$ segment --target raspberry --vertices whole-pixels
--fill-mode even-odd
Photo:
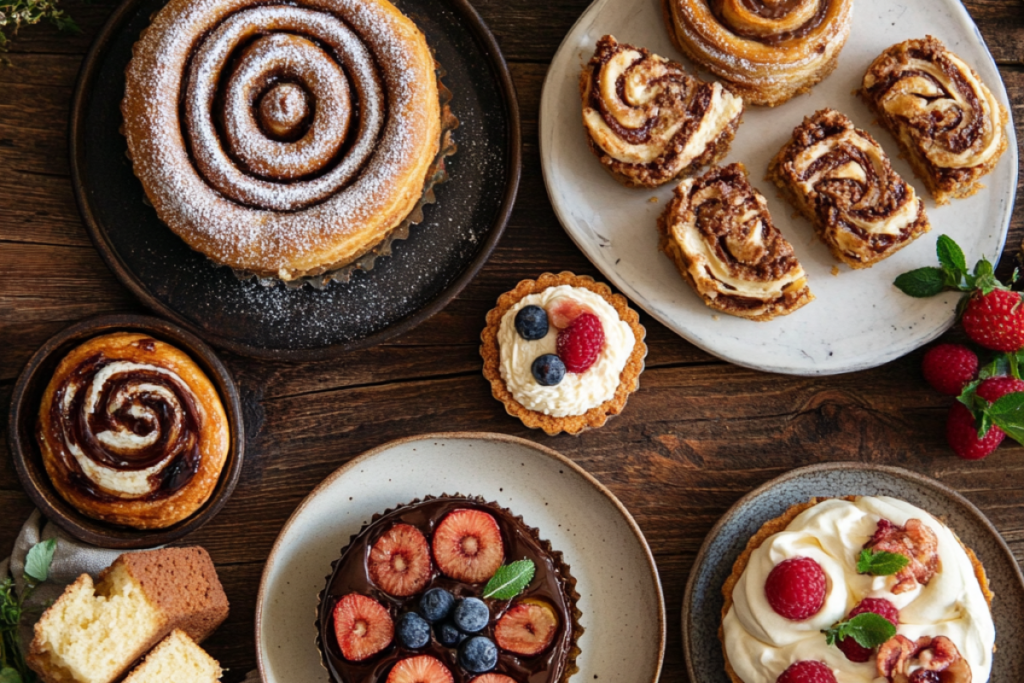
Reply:
[[[935,389],[941,393],[951,395],[959,395],[966,384],[974,380],[977,374],[979,364],[977,355],[965,346],[954,344],[940,344],[933,347],[926,353],[922,362],[922,371],[927,382]]]
[[[983,381],[976,389],[977,395],[992,403],[1007,394],[1017,392],[1024,392],[1024,380],[1008,377],[993,377]]]
[[[851,619],[860,614],[869,612],[881,616],[889,621],[896,627],[899,623],[899,613],[896,607],[888,600],[875,598],[865,598],[848,614],[847,619]],[[852,638],[845,638],[837,642],[837,646],[851,662],[866,662],[871,660],[874,650],[863,647]]]
[[[1005,437],[1005,433],[998,427],[992,426],[982,439],[978,439],[974,417],[966,406],[958,402],[953,405],[947,418],[946,433],[948,442],[956,454],[961,458],[967,460],[979,460],[993,452],[1001,443]]]
[[[1012,352],[1024,348],[1024,307],[1019,293],[1000,289],[996,289],[987,294],[975,292],[968,302],[961,319],[964,330],[971,339],[982,346],[997,351]]]
[[[804,620],[818,613],[824,605],[826,589],[826,576],[820,565],[811,558],[800,557],[785,560],[774,567],[766,580],[765,591],[767,599],[774,611],[785,618],[795,621]]]
[[[823,662],[808,660],[802,660],[791,665],[777,678],[776,683],[837,683],[837,679],[831,669]]]
[[[592,366],[599,356],[604,344],[604,332],[600,320],[593,313],[582,313],[571,322],[568,327],[564,329],[559,333],[556,344],[557,353],[564,363],[568,372],[579,373],[584,372]]]

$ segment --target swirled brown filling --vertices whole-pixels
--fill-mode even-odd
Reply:
[[[778,21],[782,26],[786,25],[786,18],[795,10],[804,4],[807,0],[710,0],[709,7],[720,23],[738,36],[769,45],[777,45],[788,41],[801,39],[821,25],[827,13],[831,0],[820,0],[816,11],[810,19],[799,25],[779,32],[768,34],[731,22],[724,9],[726,4],[739,5],[736,9],[740,9],[758,17]]]

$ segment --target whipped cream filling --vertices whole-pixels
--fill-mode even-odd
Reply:
[[[612,398],[619,386],[621,374],[634,348],[636,340],[630,326],[619,318],[618,312],[601,296],[589,290],[568,285],[559,285],[525,297],[506,312],[501,321],[497,338],[500,349],[500,374],[515,400],[528,409],[555,417],[580,415]],[[532,341],[523,339],[515,329],[515,317],[519,310],[528,305],[535,305],[548,310],[562,298],[571,298],[590,309],[601,322],[605,338],[604,345],[595,363],[583,373],[566,373],[564,379],[556,386],[541,386],[532,375],[532,364],[537,357],[546,354],[555,354],[558,330],[552,325],[544,338]]]
[[[897,632],[914,641],[923,636],[947,636],[972,668],[973,683],[987,683],[991,670],[995,631],[990,611],[968,555],[952,531],[928,513],[904,501],[888,497],[860,497],[853,501],[834,499],[825,501],[799,514],[785,530],[768,538],[752,555],[733,592],[733,604],[723,621],[725,652],[732,667],[744,683],[773,683],[788,666],[799,660],[821,660],[835,672],[837,683],[885,683],[885,678],[878,678],[874,659],[864,663],[850,662],[837,647],[827,645],[822,630],[841,620],[865,597],[885,598],[901,611]],[[938,537],[939,571],[927,584],[896,596],[891,592],[895,577],[859,575],[855,563],[862,547],[872,537],[881,518],[902,526],[910,519],[922,520]],[[766,579],[776,564],[795,557],[810,557],[819,563],[827,576],[827,592],[824,606],[818,614],[803,622],[790,621],[773,612],[763,592]]]

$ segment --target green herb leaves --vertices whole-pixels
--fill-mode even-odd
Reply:
[[[6,668],[0,669],[0,683],[23,683],[21,676],[16,669],[8,667]]]
[[[525,589],[533,579],[536,570],[534,562],[528,559],[522,559],[500,567],[486,584],[483,593],[482,598],[509,599],[513,598]]]
[[[924,267],[899,275],[894,282],[895,286],[908,295],[917,298],[925,298],[937,295],[943,291],[972,292],[980,289],[985,295],[996,289],[1006,289],[995,277],[992,264],[984,258],[978,261],[973,272],[968,271],[964,254],[954,240],[946,235],[941,235],[938,239],[936,250],[940,267]]]
[[[0,0],[0,52],[6,52],[8,44],[21,26],[37,24],[43,21],[47,21],[62,31],[80,32],[79,26],[62,10],[57,8],[57,0]],[[0,58],[0,62],[6,61]]]
[[[837,641],[847,638],[852,638],[864,648],[873,649],[883,644],[896,635],[896,627],[889,621],[883,617],[866,611],[848,620],[840,622],[824,632],[828,646],[835,645]]]
[[[16,594],[13,580],[6,578],[0,581],[0,683],[37,683],[37,677],[27,666],[20,644],[18,632],[24,609],[24,603],[39,584],[47,580],[57,542],[55,538],[33,545],[26,557],[24,576],[27,586],[20,596]]]
[[[56,537],[36,544],[31,548],[26,557],[25,568],[25,578],[31,582],[40,583],[47,581],[57,541]]]
[[[886,576],[895,574],[909,564],[909,559],[902,554],[883,551],[876,551],[869,549],[863,549],[860,554],[857,563],[857,571],[861,574],[869,574],[877,576]]]

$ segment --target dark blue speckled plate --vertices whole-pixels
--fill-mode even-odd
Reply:
[[[815,465],[795,470],[768,482],[739,500],[719,521],[708,535],[698,555],[687,585],[682,610],[683,644],[691,683],[729,683],[718,633],[723,602],[721,587],[748,541],[765,522],[780,515],[793,504],[805,502],[815,497],[839,497],[853,495],[883,495],[903,499],[942,519],[977,555],[985,567],[994,594],[993,613],[997,634],[997,648],[991,678],[991,683],[1007,683],[1024,679],[1024,578],[1012,553],[996,529],[980,510],[957,492],[932,479],[903,469],[856,462]]]

